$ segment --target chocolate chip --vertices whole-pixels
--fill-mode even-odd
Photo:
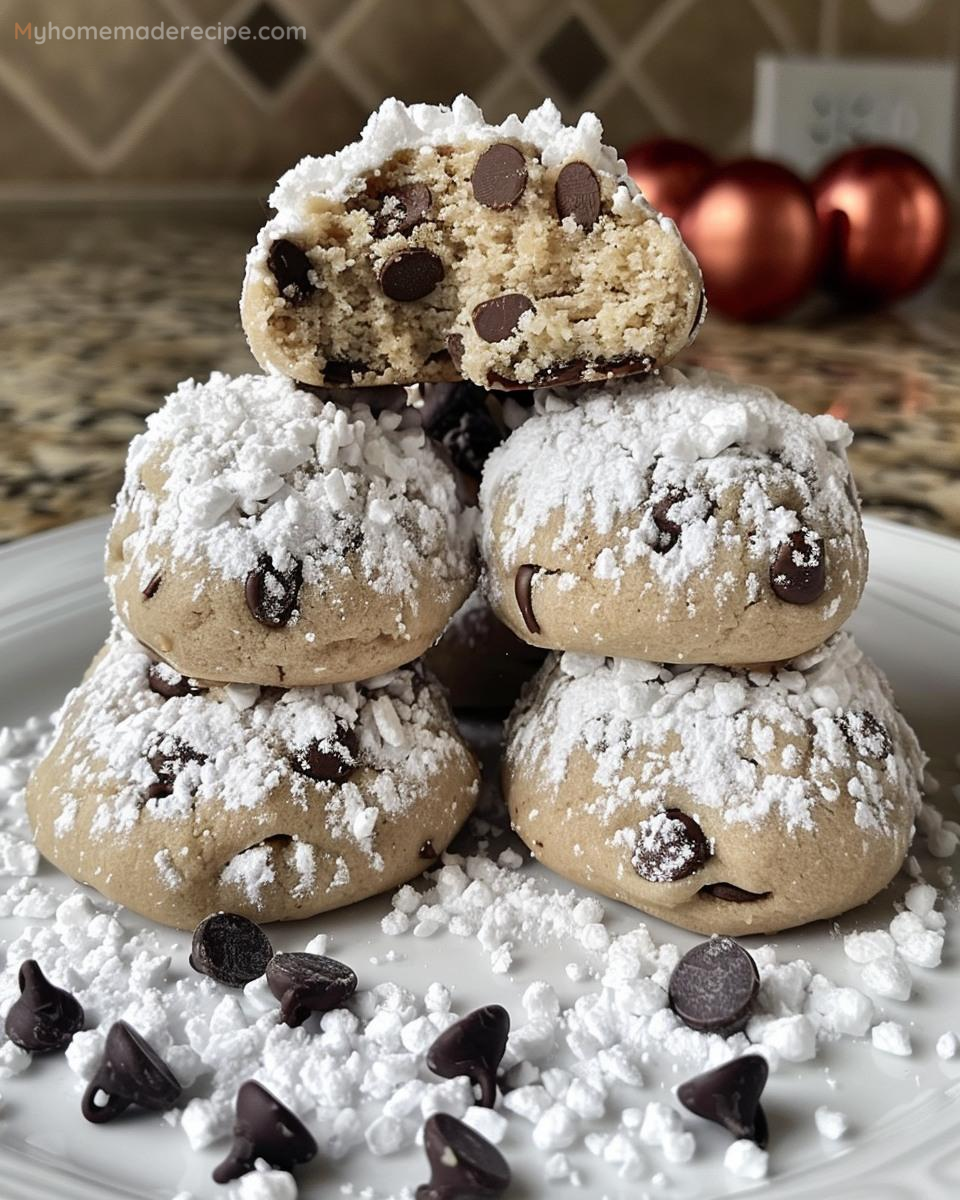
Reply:
[[[524,155],[511,144],[499,143],[488,148],[478,159],[471,178],[474,197],[481,205],[497,211],[508,209],[517,203],[525,189],[528,176]]]
[[[446,386],[445,394],[435,410],[425,420],[425,429],[430,437],[442,443],[456,468],[478,481],[484,465],[491,452],[503,441],[503,434],[485,405],[486,392],[472,383],[465,382]],[[434,391],[443,393],[442,385]]]
[[[157,593],[162,581],[162,574],[158,571],[152,577],[142,590],[141,594],[146,601],[150,599]]]
[[[783,601],[795,605],[805,605],[813,603],[823,594],[826,584],[826,556],[823,540],[815,533],[808,529],[795,530],[780,547],[770,569],[771,590]]]
[[[400,302],[416,301],[426,296],[444,279],[444,266],[438,255],[427,249],[416,247],[400,250],[387,258],[380,270],[379,281],[382,292],[390,299]]]
[[[477,335],[488,343],[497,343],[510,337],[514,332],[522,316],[535,308],[533,302],[521,293],[508,293],[478,304],[473,310],[472,319]]]
[[[446,340],[446,349],[455,368],[459,373],[461,368],[464,351],[464,344],[463,337],[459,334],[454,333],[449,335]]]
[[[356,990],[358,982],[356,974],[346,965],[328,957],[304,952],[276,953],[266,966],[267,982],[273,995],[280,1001],[281,1019],[291,1027],[300,1026],[314,1012],[325,1012],[338,1007]]]
[[[156,781],[147,788],[146,795],[148,799],[156,799],[171,795],[173,791],[175,780],[187,764],[191,762],[201,764],[206,761],[206,755],[171,735],[164,735],[146,754],[147,761],[156,776]]]
[[[272,946],[265,932],[254,922],[240,915],[227,912],[219,912],[204,918],[194,931],[189,962],[194,970],[230,987],[240,988],[263,975],[273,954]]]
[[[293,757],[292,762],[296,770],[319,783],[344,783],[358,767],[359,742],[356,732],[339,721],[335,734],[324,740],[315,739]]]
[[[423,1129],[424,1147],[431,1169],[431,1181],[417,1190],[418,1200],[477,1200],[481,1197],[494,1197],[503,1193],[510,1186],[511,1174],[509,1166],[499,1150],[468,1125],[448,1113],[436,1112],[426,1121]]]
[[[517,570],[515,578],[515,597],[526,627],[532,634],[538,635],[542,632],[534,612],[532,602],[532,580],[541,568],[533,564],[523,564]]]
[[[571,215],[581,228],[588,230],[592,228],[600,214],[601,198],[600,186],[594,171],[584,162],[572,162],[563,167],[558,176],[555,187],[555,200],[558,217],[561,221]]]
[[[106,1123],[133,1105],[155,1111],[164,1111],[173,1107],[181,1094],[180,1084],[167,1065],[141,1035],[124,1021],[118,1021],[109,1029],[101,1062],[83,1095],[80,1109],[86,1119],[94,1123]],[[101,1092],[107,1097],[101,1104],[97,1098]]]
[[[313,1159],[318,1151],[316,1141],[298,1117],[257,1081],[248,1080],[238,1089],[231,1151],[213,1172],[213,1181],[223,1184],[255,1170],[256,1159],[261,1159],[277,1170],[288,1171]]]
[[[380,200],[380,207],[374,221],[374,237],[381,238],[394,234],[408,234],[427,217],[433,201],[429,187],[421,182],[414,182],[384,193]]]
[[[632,857],[633,866],[641,878],[657,883],[673,882],[687,877],[704,866],[710,856],[709,842],[695,819],[678,809],[674,808],[652,814],[640,823],[636,844]]]
[[[354,382],[354,375],[364,375],[369,369],[367,364],[358,360],[335,360],[327,359],[323,369],[324,383],[334,386],[351,386]],[[320,393],[323,389],[317,388],[316,392]]]
[[[706,302],[706,296],[705,291],[701,288],[696,314],[692,323],[690,333],[692,338],[693,334],[697,331],[702,319]]]
[[[248,574],[245,585],[245,596],[248,609],[258,622],[270,628],[279,628],[287,625],[296,610],[299,591],[302,581],[302,564],[295,560],[290,568],[285,571],[278,570],[268,555],[262,555],[256,568]]]
[[[641,373],[648,373],[654,369],[655,359],[648,355],[622,355],[608,359],[599,359],[592,366],[593,371],[609,378],[623,377]]]
[[[675,545],[679,538],[681,531],[681,525],[670,516],[670,511],[677,505],[688,499],[688,495],[684,489],[670,489],[652,504],[651,515],[660,535],[657,545],[652,548],[659,553],[665,553]]]
[[[279,293],[295,305],[301,303],[316,289],[309,277],[311,265],[306,253],[298,246],[286,239],[280,239],[273,243],[268,255],[268,266],[275,279]]]
[[[843,713],[838,719],[838,723],[844,736],[857,754],[863,757],[879,760],[885,759],[893,753],[893,746],[888,732],[879,720],[868,710],[850,710]]]
[[[751,1054],[742,1056],[682,1083],[677,1090],[677,1098],[688,1110],[701,1117],[723,1126],[737,1139],[750,1139],[763,1149],[769,1140],[767,1122],[760,1100],[768,1075],[768,1063],[761,1055]]]
[[[20,995],[8,1011],[4,1025],[7,1036],[17,1046],[32,1053],[43,1053],[65,1049],[74,1036],[82,1027],[84,1019],[83,1008],[72,994],[55,986],[47,980],[37,962],[31,959],[23,962],[19,969],[19,981]]]
[[[714,937],[688,951],[680,960],[671,974],[668,990],[671,1006],[685,1024],[700,1032],[731,1034],[745,1028],[759,985],[759,976],[753,958],[730,937]]]
[[[151,663],[147,673],[147,681],[149,689],[165,699],[174,698],[180,698],[190,695],[195,695],[205,690],[192,684],[188,678],[175,672],[165,664]]]
[[[479,1105],[493,1108],[496,1095],[496,1073],[505,1051],[510,1027],[509,1013],[499,1005],[488,1005],[471,1012],[441,1033],[428,1050],[426,1061],[430,1070],[444,1078],[454,1078],[465,1074],[480,1091]]]
[[[427,839],[420,847],[418,853],[418,857],[425,860],[433,860],[438,857],[433,843],[431,839]]]
[[[754,893],[738,887],[728,882],[720,881],[701,888],[699,894],[706,895],[725,901],[735,903],[750,903],[765,899],[769,896],[771,892]]]

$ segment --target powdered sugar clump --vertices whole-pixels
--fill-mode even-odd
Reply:
[[[114,528],[134,519],[137,528],[123,539],[123,557],[137,572],[144,588],[165,555],[230,579],[244,579],[266,555],[281,573],[300,561],[305,583],[333,582],[346,571],[377,592],[413,597],[426,574],[439,589],[472,574],[473,514],[460,508],[453,476],[417,427],[402,428],[401,415],[387,411],[375,416],[362,404],[349,408],[301,389],[284,377],[248,375],[232,378],[215,372],[205,384],[186,380],[147,421],[147,431],[132,440]]]

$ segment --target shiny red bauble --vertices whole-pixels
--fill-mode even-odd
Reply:
[[[686,206],[698,190],[715,165],[711,156],[698,146],[681,140],[661,137],[637,143],[626,152],[625,158],[629,173],[646,198],[657,210],[678,221]]]
[[[827,250],[825,265],[825,284],[838,294],[860,304],[880,304],[908,295],[927,283],[946,254],[949,226],[949,207],[942,189],[932,174],[917,158],[901,150],[885,147],[862,147],[845,152],[822,169],[811,186]]]
[[[809,292],[820,270],[821,238],[816,211],[807,185],[794,173],[780,164],[760,159],[742,159],[714,171],[687,206],[679,222],[682,235],[700,263],[710,307],[732,318],[747,321],[765,321],[789,310]]]

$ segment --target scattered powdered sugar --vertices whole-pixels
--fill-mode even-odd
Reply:
[[[659,804],[665,787],[673,785],[690,790],[699,805],[722,810],[727,821],[757,824],[771,816],[789,829],[815,827],[817,805],[833,805],[840,795],[838,780],[846,779],[858,826],[866,831],[886,831],[891,805],[920,807],[920,780],[926,760],[913,733],[896,708],[887,680],[843,631],[816,650],[767,672],[708,666],[680,667],[567,653],[549,659],[513,715],[507,739],[507,756],[556,786],[564,780],[572,754],[582,747],[597,761],[593,779],[604,788],[603,802],[613,812],[625,805]],[[858,722],[848,719],[863,710],[887,729],[898,751],[877,759],[858,735]],[[934,956],[929,931],[906,924],[914,913],[901,914],[900,938],[917,961]]]
[[[845,451],[852,435],[843,422],[807,417],[762,387],[735,383],[713,372],[667,368],[647,378],[534,394],[538,416],[520,425],[486,461],[480,490],[483,550],[488,558],[495,550],[509,568],[528,560],[531,544],[548,525],[552,540],[537,550],[560,556],[575,552],[587,533],[595,533],[606,542],[593,570],[601,578],[616,579],[622,570],[639,562],[670,590],[678,589],[709,567],[719,553],[740,555],[765,578],[775,553],[791,533],[803,527],[838,540],[835,554],[828,555],[828,572],[863,553]],[[682,527],[682,536],[663,554],[663,528],[655,523],[652,506],[664,502],[667,519]],[[560,568],[566,560],[544,564]]]
[[[147,430],[131,442],[124,484],[117,501],[116,528],[133,519],[137,528],[123,539],[123,557],[139,574],[140,587],[146,586],[163,555],[200,565],[226,579],[244,579],[266,555],[280,573],[301,562],[304,583],[330,583],[345,572],[356,572],[363,584],[383,593],[412,597],[427,574],[438,588],[471,575],[474,513],[458,503],[454,476],[429,443],[421,427],[403,425],[402,415],[388,410],[375,416],[361,403],[350,408],[300,389],[285,377],[265,375],[226,376],[215,372],[205,384],[186,380],[147,421]]]

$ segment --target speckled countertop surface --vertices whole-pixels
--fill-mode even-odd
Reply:
[[[255,200],[5,209],[0,283],[0,540],[8,540],[108,510],[119,484],[127,442],[178,379],[219,369],[234,372],[254,368],[239,326],[237,300],[246,251],[264,215]],[[786,399],[809,411],[831,411],[849,420],[858,435],[850,456],[865,507],[884,515],[960,537],[960,280],[952,276],[931,295],[887,314],[841,317],[819,302],[788,324],[752,328],[728,325],[711,316],[686,358],[768,385]]]

